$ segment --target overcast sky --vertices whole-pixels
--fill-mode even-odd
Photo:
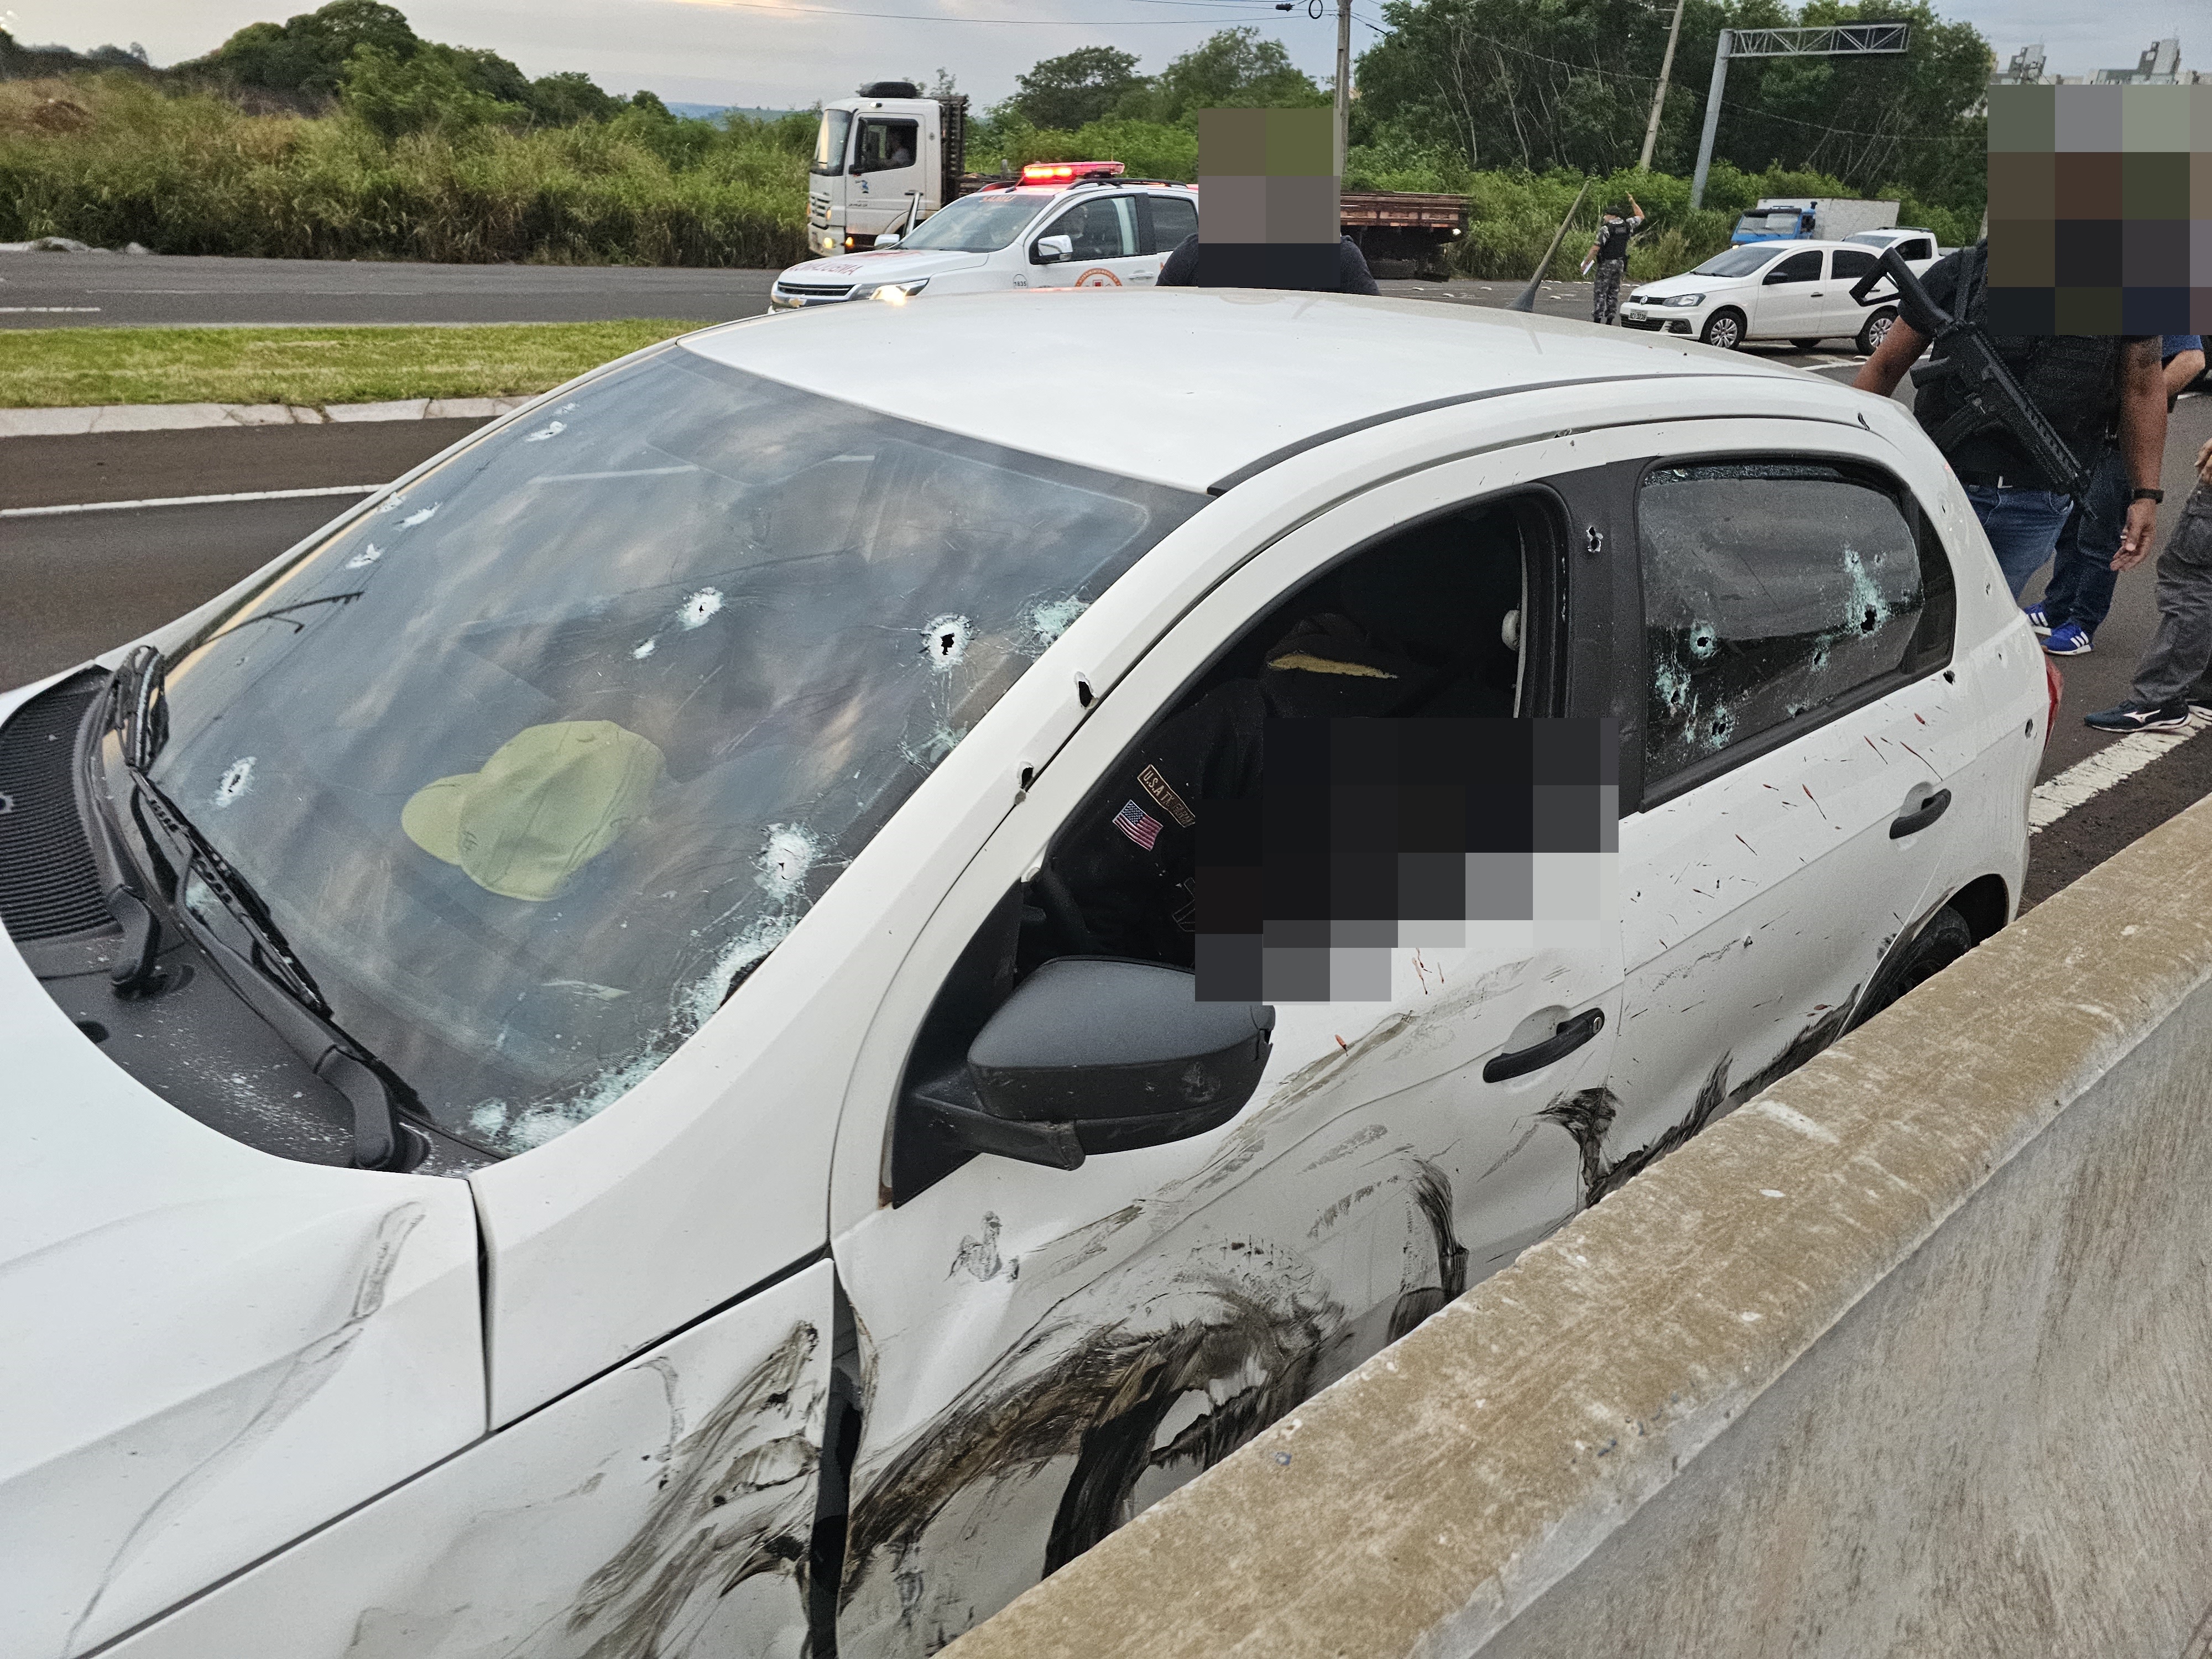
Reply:
[[[1304,0],[1286,15],[1265,0],[398,0],[416,31],[429,40],[498,50],[532,75],[580,69],[613,92],[649,88],[672,100],[787,108],[849,94],[861,80],[952,72],[960,88],[989,104],[1012,92],[1015,76],[1038,59],[1091,44],[1110,44],[1137,54],[1151,71],[1218,28],[1248,21],[1284,41],[1299,65],[1323,80],[1333,72],[1334,19],[1311,20]],[[1975,22],[2003,58],[2027,41],[2045,42],[2051,70],[2072,74],[2132,64],[2154,38],[2181,35],[2185,66],[2212,69],[2212,21],[2201,21],[2193,41],[2182,21],[2202,0],[1938,0],[1942,14]],[[29,44],[143,44],[157,64],[201,55],[243,24],[312,9],[310,0],[0,0],[0,24]],[[1379,22],[1379,0],[1355,0],[1355,15]],[[1355,53],[1374,34],[1355,27]]]

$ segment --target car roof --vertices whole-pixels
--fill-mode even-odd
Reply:
[[[936,297],[901,307],[862,301],[796,316],[753,318],[684,337],[683,349],[811,392],[990,442],[1176,487],[1200,490],[1285,448],[1430,406],[1566,384],[1660,376],[1804,379],[1799,373],[1689,343],[1544,316],[1425,301],[1262,290],[1064,289]]]

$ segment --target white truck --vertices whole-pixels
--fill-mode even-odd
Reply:
[[[1864,232],[1894,228],[1900,204],[1895,201],[1829,198],[1762,198],[1738,221],[1730,240],[1735,245],[1783,240],[1844,240]]]
[[[806,238],[809,252],[820,256],[869,248],[879,236],[927,217],[961,193],[968,100],[963,94],[927,98],[909,82],[884,81],[864,85],[856,96],[823,104],[814,157],[810,167]]]

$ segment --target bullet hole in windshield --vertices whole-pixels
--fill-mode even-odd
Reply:
[[[349,569],[363,568],[374,563],[381,556],[383,550],[370,543],[362,550],[346,562],[346,568]]]
[[[775,898],[787,900],[799,891],[819,853],[818,841],[804,825],[779,824],[771,826],[764,848],[756,860],[757,878],[761,887]]]
[[[933,619],[924,630],[926,653],[933,667],[941,672],[948,672],[961,662],[966,654],[972,635],[972,623],[964,617],[948,615]]]
[[[1042,646],[1048,646],[1060,636],[1086,608],[1085,602],[1073,597],[1039,603],[1030,610],[1028,619]]]
[[[429,507],[418,511],[400,520],[402,528],[416,527],[428,521],[434,517],[439,509],[440,503],[434,503]]]
[[[648,638],[635,647],[631,653],[634,659],[642,660],[653,655],[657,647],[657,638]]]
[[[214,795],[214,804],[218,808],[226,807],[250,790],[256,757],[249,756],[233,762],[220,776]]]
[[[1692,657],[1699,660],[1709,659],[1717,649],[1717,633],[1711,623],[1698,622],[1693,623],[1688,634],[1688,648]]]
[[[527,442],[543,441],[558,435],[567,429],[564,422],[555,419],[543,428],[525,435],[523,441]]]
[[[723,594],[714,587],[705,587],[689,596],[679,609],[678,618],[681,627],[689,629],[699,628],[722,609],[725,602]]]

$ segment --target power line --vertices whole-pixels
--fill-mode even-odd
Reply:
[[[1966,134],[1923,136],[1920,137],[1841,128],[1792,117],[1723,98],[1722,108],[1758,118],[1780,122],[1827,134],[1863,137],[1901,143],[1984,143],[1983,138]],[[1598,78],[1632,82],[1647,89],[1656,85],[1657,77],[1563,60],[1528,50],[1472,29],[1461,30],[1468,37],[1522,57]],[[1393,33],[1358,17],[1354,18],[1379,36]]]

